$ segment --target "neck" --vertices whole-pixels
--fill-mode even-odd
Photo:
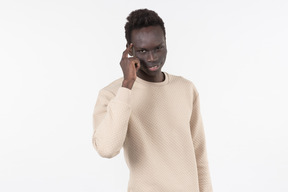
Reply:
[[[149,82],[163,82],[165,80],[165,76],[163,72],[161,72],[161,71],[154,76],[149,76],[146,74],[141,73],[140,70],[137,72],[137,76],[142,79]]]

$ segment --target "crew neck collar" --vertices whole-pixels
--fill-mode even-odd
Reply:
[[[167,73],[162,71],[165,77],[164,81],[160,82],[150,82],[142,79],[137,76],[136,78],[136,82],[138,83],[147,85],[152,86],[159,86],[166,85],[169,81],[169,74]]]

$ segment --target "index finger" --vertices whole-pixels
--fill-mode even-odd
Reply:
[[[128,58],[129,51],[131,50],[133,45],[132,44],[131,42],[130,44],[123,53],[122,58]]]

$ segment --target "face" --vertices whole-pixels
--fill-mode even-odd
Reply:
[[[144,79],[153,81],[158,78],[162,77],[161,69],[165,62],[167,53],[165,36],[163,31],[160,26],[150,26],[139,29],[132,30],[131,37],[131,41],[133,45],[133,56],[137,57],[140,61],[141,66],[136,75]]]

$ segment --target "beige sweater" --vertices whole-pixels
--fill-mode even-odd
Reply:
[[[94,110],[93,119],[94,130],[93,139],[93,144],[100,155],[107,158],[111,158],[118,154],[123,146],[125,158],[130,171],[130,177],[128,187],[128,192],[212,192],[212,188],[210,178],[206,153],[204,131],[200,114],[198,93],[193,84],[193,83],[181,77],[172,75],[165,72],[165,81],[156,83],[148,82],[137,77],[132,90],[121,87],[122,82],[122,78],[115,81],[101,90],[98,97]]]

